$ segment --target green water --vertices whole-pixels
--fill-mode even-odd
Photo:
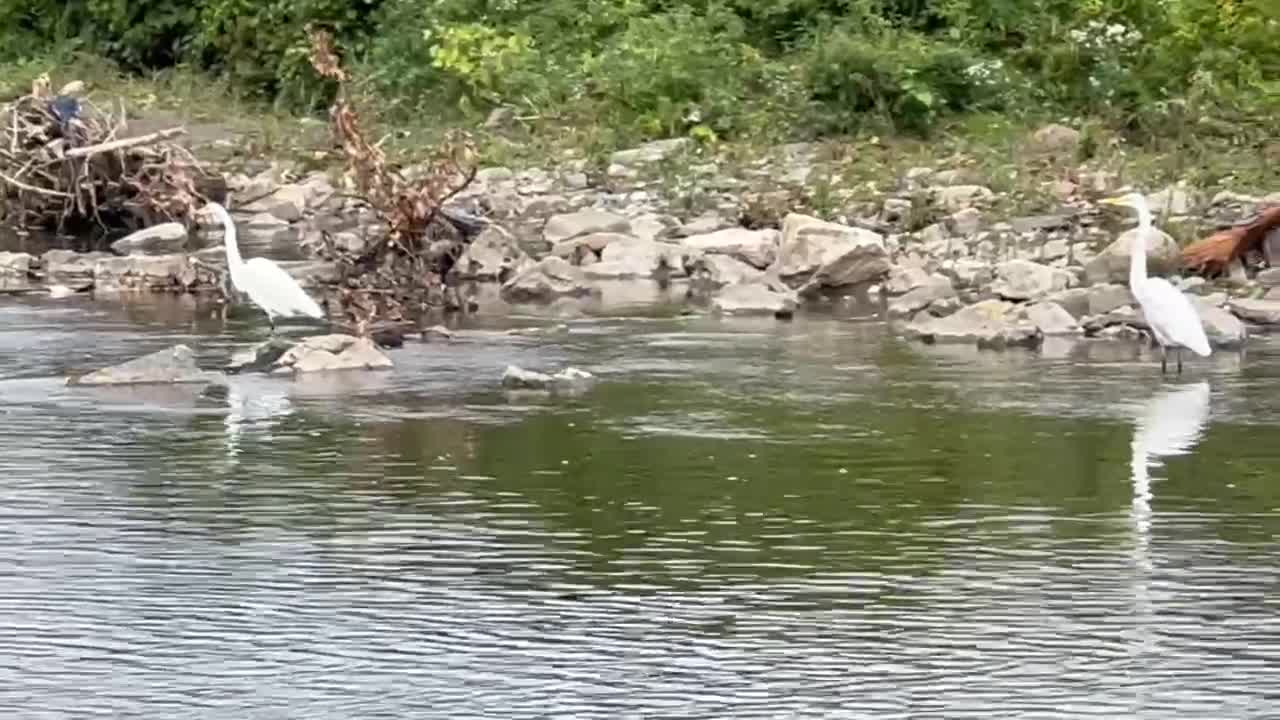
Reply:
[[[513,337],[510,325],[553,327],[560,319],[479,317],[451,343],[411,343],[393,352],[394,372],[302,378],[233,377],[227,388],[74,389],[59,377],[185,341],[212,367],[264,330],[253,316],[224,321],[202,307],[30,299],[0,305],[0,475],[0,578],[0,708],[7,717],[552,717],[1263,717],[1275,703],[1267,671],[1277,663],[1276,543],[1280,352],[1265,337],[1163,380],[1149,355],[1128,343],[1089,343],[1003,353],[913,345],[888,337],[879,323],[848,319],[574,318],[563,331]],[[590,391],[570,398],[504,394],[497,382],[508,362],[534,369],[587,368],[600,378]]]

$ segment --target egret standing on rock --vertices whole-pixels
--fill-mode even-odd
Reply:
[[[226,209],[220,204],[211,202],[204,209],[221,222],[224,228],[224,243],[229,274],[234,288],[248,295],[251,301],[266,312],[274,335],[276,318],[303,316],[319,319],[324,317],[323,309],[300,287],[296,280],[272,260],[258,256],[247,261],[242,259],[238,248],[234,223]]]
[[[1212,352],[1198,312],[1186,296],[1165,279],[1148,277],[1146,268],[1147,240],[1152,230],[1152,216],[1145,197],[1140,193],[1130,193],[1122,196],[1101,200],[1104,204],[1134,208],[1138,214],[1139,224],[1131,243],[1130,288],[1143,312],[1147,324],[1161,348],[1161,373],[1167,372],[1167,351],[1171,346],[1175,351],[1178,374],[1182,371],[1181,349],[1185,347],[1201,357],[1208,357]]]

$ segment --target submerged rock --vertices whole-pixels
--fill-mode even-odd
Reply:
[[[579,391],[584,390],[595,382],[595,376],[586,371],[571,367],[566,368],[554,374],[548,374],[524,369],[514,365],[508,365],[505,370],[501,382],[504,388],[515,390],[538,390]]]
[[[194,352],[189,346],[180,344],[117,365],[105,368],[68,380],[69,385],[119,385],[142,384],[208,383],[218,379],[218,374],[201,370],[196,364]]]
[[[225,368],[227,372],[236,373],[249,371],[260,372],[269,372],[280,357],[295,345],[284,338],[272,338],[261,343],[234,352]]]

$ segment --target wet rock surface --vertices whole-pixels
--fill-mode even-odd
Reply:
[[[179,344],[123,363],[98,370],[69,380],[69,384],[86,386],[206,383],[215,382],[219,377],[216,373],[206,372],[197,366],[194,351],[188,346]]]

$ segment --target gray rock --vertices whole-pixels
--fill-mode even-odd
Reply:
[[[1191,212],[1196,201],[1192,193],[1186,189],[1185,183],[1177,183],[1147,197],[1147,201],[1153,213],[1165,215],[1184,215]]]
[[[1213,346],[1224,348],[1237,348],[1242,346],[1247,342],[1248,332],[1244,323],[1229,311],[1215,304],[1206,301],[1202,298],[1192,297],[1192,302],[1197,310],[1208,339]]]
[[[508,231],[491,223],[468,245],[453,268],[453,272],[461,279],[494,280],[503,281],[531,266],[533,261]]]
[[[498,167],[489,167],[478,170],[476,176],[476,181],[489,186],[499,185],[505,183],[509,183],[514,181],[514,172],[507,167]]]
[[[1068,335],[1075,335],[1083,333],[1083,329],[1072,314],[1057,303],[1045,301],[1027,305],[1023,311],[1027,321],[1036,326],[1043,336]]]
[[[1068,288],[1073,282],[1072,276],[1065,271],[1026,260],[1011,260],[996,267],[996,280],[992,287],[993,292],[1003,298],[1013,300],[1028,300],[1041,298],[1051,293]]]
[[[1089,289],[1076,287],[1051,293],[1045,297],[1045,301],[1056,303],[1077,319],[1090,315],[1089,308]]]
[[[1042,231],[1065,230],[1070,229],[1070,221],[1066,215],[1058,214],[1049,214],[1047,215],[1026,216],[1009,219],[1009,223],[1014,232],[1021,234],[1028,234]]]
[[[136,231],[112,243],[111,248],[114,252],[125,255],[132,254],[168,254],[180,252],[185,249],[189,234],[187,229],[183,224],[175,222],[167,222]]]
[[[201,370],[196,364],[194,353],[190,347],[180,344],[117,365],[95,371],[74,379],[69,379],[67,384],[80,385],[123,385],[146,384],[207,383],[217,380],[218,374]]]
[[[651,241],[630,237],[623,240],[616,240],[609,243],[602,252],[600,262],[585,267],[583,271],[587,278],[652,278],[664,269],[683,268],[682,249],[676,245]]]
[[[903,332],[906,337],[934,343],[973,343],[980,347],[1033,346],[1040,342],[1041,336],[1037,327],[1015,312],[1016,304],[994,299],[977,302],[943,318],[928,317],[916,319],[906,325]]]
[[[988,263],[976,260],[964,259],[958,259],[944,264],[942,271],[953,279],[957,287],[961,289],[974,288],[985,286],[991,283],[995,276],[995,269]]]
[[[1266,288],[1272,288],[1280,286],[1280,267],[1271,267],[1258,272],[1255,279],[1259,284]]]
[[[261,343],[233,352],[225,368],[226,372],[235,373],[248,371],[261,372],[269,372],[283,355],[295,345],[284,338],[273,338]]]
[[[1053,239],[1047,241],[1041,246],[1040,253],[1040,258],[1045,261],[1050,261],[1060,260],[1067,257],[1071,251],[1068,242],[1064,239]]]
[[[0,252],[0,291],[20,292],[30,290],[32,286],[34,257],[29,254],[21,252]]]
[[[1235,299],[1230,301],[1229,306],[1230,311],[1243,320],[1262,325],[1275,325],[1280,324],[1280,301],[1260,299]]]
[[[981,227],[982,219],[982,212],[976,208],[970,207],[959,210],[948,217],[948,223],[953,233],[961,237],[971,236],[977,233]]]
[[[79,253],[69,250],[48,250],[42,255],[41,260],[46,282],[53,284],[62,284],[77,290],[92,286],[94,282],[94,269],[98,261],[105,258],[113,258],[113,254],[102,252]]]
[[[1118,308],[1134,304],[1136,302],[1129,288],[1125,285],[1109,283],[1091,286],[1088,290],[1088,302],[1087,315],[1101,315]]]
[[[777,260],[779,246],[781,242],[781,234],[774,229],[752,230],[744,228],[728,228],[709,233],[685,237],[681,240],[681,244],[692,250],[705,253],[729,255],[762,270],[767,268]]]
[[[716,254],[700,254],[686,258],[686,270],[691,280],[695,283],[718,287],[761,281],[766,273],[734,257]]]
[[[543,230],[543,236],[546,241],[554,244],[577,237],[594,233],[616,233],[629,234],[631,230],[630,222],[624,217],[610,212],[593,209],[587,209],[571,213],[554,215],[547,222]]]
[[[846,226],[791,212],[783,221],[782,241],[777,260],[772,267],[783,281],[793,285],[806,282],[813,287],[838,287],[870,281],[882,276],[888,272],[890,264],[882,237],[878,234],[865,229]]]
[[[341,334],[329,334],[306,338],[295,344],[278,357],[271,365],[269,371],[274,374],[294,374],[329,371],[350,370],[379,370],[392,368],[392,361],[376,345],[372,339]]]
[[[625,243],[636,239],[636,237],[628,234],[609,232],[598,232],[580,236],[559,242],[551,250],[552,255],[568,259],[575,264],[584,264],[580,261],[588,253],[599,257],[609,244],[615,242]]]
[[[581,392],[595,383],[595,376],[589,372],[573,367],[566,368],[554,374],[550,374],[528,370],[512,365],[507,365],[501,380],[502,387],[513,390],[528,390],[570,392]]]
[[[316,260],[281,260],[276,263],[300,284],[304,289],[317,289],[336,282],[338,278],[338,269],[336,263],[330,261]]]
[[[1136,227],[1124,233],[1084,266],[1089,283],[1118,282],[1127,282],[1130,259],[1130,244],[1137,231]],[[1148,273],[1154,275],[1173,271],[1180,263],[1180,249],[1172,237],[1162,231],[1154,230],[1147,238],[1147,257]]]
[[[549,256],[522,271],[501,286],[501,297],[509,302],[534,302],[547,301],[562,297],[573,297],[589,295],[595,293],[595,288],[589,284],[582,270],[560,257]]]
[[[936,188],[936,203],[949,212],[954,212],[988,203],[994,199],[994,193],[988,188],[978,185],[952,185],[944,187]]]
[[[932,277],[929,272],[918,266],[891,265],[884,285],[885,291],[891,295],[902,295],[920,287],[926,286],[930,282]]]
[[[955,297],[956,292],[949,277],[938,274],[926,277],[925,282],[889,302],[888,311],[890,317],[908,317],[940,301]]]
[[[738,227],[736,223],[718,214],[713,213],[700,216],[678,228],[673,234],[677,237],[689,237],[713,233],[724,229]]]
[[[674,216],[654,213],[645,213],[630,220],[632,232],[636,237],[649,240],[656,240],[673,232],[675,228],[679,227],[679,221]]]
[[[283,185],[276,188],[272,194],[255,200],[240,208],[239,212],[269,215],[283,222],[292,222],[300,219],[307,207],[308,189],[298,185]]]
[[[735,315],[754,315],[765,314],[783,317],[792,315],[797,305],[795,294],[778,292],[762,282],[730,285],[721,290],[712,300],[712,309],[718,312]]]
[[[691,147],[694,141],[690,138],[683,137],[650,142],[635,148],[614,152],[610,157],[610,163],[625,166],[632,166],[649,164],[659,162],[677,154]]]

